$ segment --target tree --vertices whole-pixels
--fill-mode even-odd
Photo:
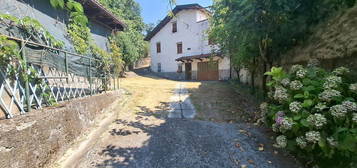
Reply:
[[[144,37],[143,33],[145,26],[141,17],[141,9],[139,4],[133,0],[100,0],[100,3],[106,7],[112,12],[127,25],[126,29],[122,32],[118,32],[112,35],[112,39],[120,48],[125,67],[131,66],[139,59],[145,56],[145,50],[147,42],[144,41]]]
[[[269,69],[274,61],[278,60],[281,55],[291,48],[304,40],[310,32],[311,28],[322,20],[330,15],[330,13],[342,7],[350,6],[355,4],[355,0],[262,0],[246,0],[242,1],[232,0],[215,0],[213,6],[213,14],[211,21],[210,38],[221,47],[222,52],[230,56],[235,67],[248,67],[254,76],[254,74],[258,68],[263,69],[263,72]],[[262,75],[262,84],[264,91],[266,84],[266,76]],[[254,77],[251,82],[254,83]]]

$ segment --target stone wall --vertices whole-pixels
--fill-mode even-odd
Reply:
[[[309,60],[314,59],[318,59],[320,62],[322,67],[328,70],[331,70],[338,67],[343,66],[350,68],[357,80],[357,6],[356,6],[342,13],[339,13],[332,17],[327,21],[315,27],[314,32],[304,44],[295,47],[282,56],[282,58],[274,62],[274,66],[281,66],[288,70],[293,64],[299,64],[306,65]],[[243,68],[240,72],[240,80],[244,83],[251,84],[250,76],[250,72]],[[255,80],[255,85],[262,88],[262,76],[265,72],[261,67],[254,76]]]
[[[328,20],[327,22],[316,27],[316,31],[308,40],[304,45],[297,46],[284,55],[280,62],[276,62],[279,64],[287,67],[294,64],[306,64],[307,61],[311,59],[319,59],[323,67],[327,69],[332,69],[340,66],[344,66],[352,68],[356,73],[357,67],[357,19],[357,4],[355,7],[348,10],[346,12],[337,14],[336,16]]]
[[[174,72],[151,72],[158,76],[164,78],[174,80],[185,80],[185,74],[184,72],[180,73]]]
[[[89,130],[95,124],[95,119],[103,113],[105,109],[109,107],[121,97],[119,91],[115,92],[110,92],[94,96],[74,100],[61,104],[56,107],[52,107],[39,110],[7,120],[0,120],[0,167],[13,168],[44,167],[54,161],[59,156],[63,155],[64,151],[74,142],[76,138]]]

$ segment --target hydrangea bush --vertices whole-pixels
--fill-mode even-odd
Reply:
[[[323,69],[318,67],[316,61],[305,67],[298,65],[293,65],[288,73],[281,68],[274,67],[265,74],[271,76],[272,80],[267,85],[272,89],[268,94],[269,100],[261,105],[261,110],[267,123],[277,135],[274,146],[278,148],[284,148],[296,154],[301,158],[308,160],[310,165],[318,165],[321,167],[357,167],[356,161],[357,157],[357,83],[353,83],[349,77],[350,70],[344,67],[338,68],[331,72],[328,72]]]

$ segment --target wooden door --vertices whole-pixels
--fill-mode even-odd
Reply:
[[[186,80],[192,80],[192,64],[190,63],[185,63],[185,76]]]
[[[197,79],[200,80],[219,80],[218,62],[214,61],[216,62],[199,62],[198,64]]]

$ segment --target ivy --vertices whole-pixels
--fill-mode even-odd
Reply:
[[[69,23],[67,27],[67,32],[72,42],[77,53],[89,55],[92,55],[93,57],[101,60],[101,62],[94,65],[103,73],[108,74],[113,71],[117,71],[121,70],[119,63],[123,63],[117,60],[115,66],[112,66],[113,60],[117,59],[121,60],[121,56],[119,51],[111,43],[111,48],[115,48],[115,52],[118,52],[119,56],[112,53],[108,53],[96,45],[91,37],[90,29],[88,26],[88,18],[85,16],[83,6],[79,3],[73,0],[50,0],[50,3],[54,8],[67,10],[69,13]],[[113,55],[116,58],[112,58]]]

